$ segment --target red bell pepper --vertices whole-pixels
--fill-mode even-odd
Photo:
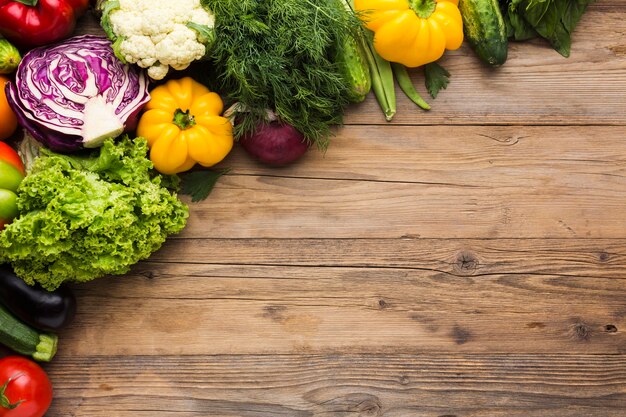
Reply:
[[[52,43],[70,36],[74,31],[77,19],[84,13],[89,4],[89,0],[0,0],[0,34],[19,47],[28,49],[33,47]]]
[[[0,142],[0,231],[4,228],[5,224],[9,223],[18,213],[16,201],[17,197],[15,193],[18,187],[25,175],[25,169],[21,159],[17,153],[10,146],[3,142]]]

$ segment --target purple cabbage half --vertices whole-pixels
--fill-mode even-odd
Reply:
[[[140,110],[150,98],[148,91],[148,81],[143,72],[121,62],[116,57],[108,38],[84,34],[51,46],[33,49],[24,56],[17,70],[14,83],[8,83],[6,87],[7,98],[20,123],[33,137],[52,150],[59,152],[69,152],[84,148],[99,147],[106,138],[119,136],[125,129],[134,129]]]

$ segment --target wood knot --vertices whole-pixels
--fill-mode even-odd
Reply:
[[[469,251],[462,251],[457,254],[455,263],[454,264],[454,270],[459,274],[465,276],[472,275],[478,269],[479,263],[477,256],[473,252]]]
[[[411,382],[410,381],[409,377],[405,375],[401,375],[399,381],[401,385],[407,385]]]
[[[142,275],[146,278],[150,280],[155,278],[157,275],[156,273],[150,270],[146,271],[145,271],[140,275]]]
[[[616,333],[618,330],[616,326],[612,324],[608,324],[604,326],[604,328],[605,332],[610,333]]]
[[[617,45],[613,46],[610,46],[609,49],[618,57],[626,57],[626,45]]]
[[[262,316],[276,322],[282,323],[285,319],[285,313],[288,307],[281,305],[268,305],[263,307],[263,312]]]
[[[495,141],[506,146],[512,146],[517,144],[520,140],[526,138],[523,136],[504,136],[500,137],[495,135],[479,134],[479,136],[487,138]]]
[[[582,321],[577,321],[571,325],[570,329],[570,333],[573,338],[580,341],[587,341],[591,338],[593,331],[591,327]]]
[[[382,407],[378,398],[369,398],[365,400],[359,404],[355,407],[354,411],[358,412],[358,417],[378,417],[382,416]]]
[[[389,307],[389,304],[382,298],[381,297],[378,301],[378,306],[381,310]]]
[[[610,255],[606,252],[603,251],[598,254],[598,257],[601,262],[606,262],[610,259]]]
[[[328,414],[337,415],[352,415],[360,417],[379,417],[383,415],[382,405],[378,397],[365,393],[352,393],[335,398],[327,399],[317,398],[315,402],[324,407]]]
[[[466,343],[471,340],[472,336],[472,335],[468,330],[464,329],[457,325],[455,325],[452,330],[451,335],[457,345],[462,345]]]

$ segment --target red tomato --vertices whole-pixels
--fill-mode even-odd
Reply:
[[[0,417],[42,417],[48,409],[52,400],[52,386],[44,370],[34,362],[26,358],[15,356],[11,356],[0,359]]]
[[[18,153],[12,148],[4,142],[0,142],[0,160],[3,160],[7,162],[11,165],[16,169],[17,169],[22,176],[25,176],[25,168],[21,159]]]

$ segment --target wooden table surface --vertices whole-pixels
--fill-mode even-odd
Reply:
[[[193,204],[187,229],[126,276],[100,280],[76,287],[80,310],[74,326],[60,334],[59,356],[48,367],[56,395],[48,417],[539,417],[626,417],[626,0],[600,0],[590,8],[573,36],[572,57],[565,59],[539,41],[511,45],[507,64],[498,70],[484,68],[468,47],[447,55],[442,64],[452,73],[450,86],[433,102],[433,111],[422,112],[401,95],[394,123],[386,123],[373,97],[352,108],[327,153],[311,152],[302,162],[286,169],[268,169],[254,163],[238,148],[222,165],[232,169],[205,202]],[[82,32],[97,32],[93,22],[82,22]]]

